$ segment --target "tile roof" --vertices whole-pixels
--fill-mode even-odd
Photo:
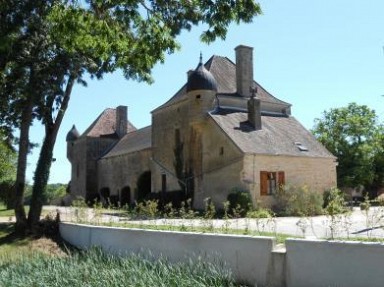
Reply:
[[[235,95],[240,96],[236,94],[236,66],[231,60],[226,57],[218,56],[214,55],[205,63],[205,67],[214,77],[217,83],[218,94],[222,94]],[[290,107],[290,104],[280,100],[275,97],[265,90],[261,85],[254,81],[254,84],[257,88],[257,95],[262,102],[275,103]],[[183,100],[186,99],[186,83],[176,94],[165,103],[154,110],[153,112],[164,107],[166,107]]]
[[[273,116],[262,115],[262,129],[257,131],[253,130],[247,119],[247,113],[243,112],[225,110],[221,110],[217,112],[211,112],[210,116],[214,121],[233,142],[245,153],[280,155],[297,156],[312,157],[335,158],[329,151],[316,140],[314,136],[299,123],[294,117]]]
[[[116,156],[123,155],[142,150],[149,148],[151,148],[151,126],[150,126],[128,133],[102,158],[108,158]]]
[[[118,136],[115,132],[116,122],[116,109],[110,108],[106,108],[98,117],[84,132],[81,136],[83,137],[86,136],[90,137],[111,136]],[[136,129],[133,125],[133,124],[128,121],[127,126],[127,133],[131,132],[136,130]]]

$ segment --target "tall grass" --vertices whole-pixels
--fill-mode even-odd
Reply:
[[[108,287],[125,286],[176,286],[180,287],[187,286],[236,286],[233,280],[231,273],[222,266],[224,265],[208,263],[198,259],[192,260],[188,263],[176,264],[171,264],[164,259],[160,259],[155,261],[139,256],[132,256],[124,258],[116,256],[107,255],[98,249],[94,249],[90,251],[77,253],[67,257],[50,257],[38,255],[18,263],[0,262],[0,286],[6,287],[31,286],[59,286],[63,287],[92,286]]]

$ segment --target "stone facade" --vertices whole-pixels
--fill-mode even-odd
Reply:
[[[201,60],[196,70],[189,72],[187,82],[172,98],[152,112],[152,126],[136,130],[126,118],[126,108],[108,109],[80,136],[77,131],[72,129],[68,135],[68,157],[72,164],[71,194],[75,196],[81,195],[89,199],[99,196],[110,196],[123,203],[131,203],[143,197],[149,192],[162,192],[182,190],[192,197],[195,207],[200,208],[204,207],[204,199],[208,197],[219,206],[227,199],[228,194],[236,190],[248,190],[254,202],[271,203],[275,191],[280,184],[307,185],[320,192],[336,185],[336,158],[327,151],[291,114],[291,105],[271,95],[253,79],[252,47],[238,46],[236,50],[236,65],[226,57],[213,56],[204,65]],[[100,127],[107,124],[106,130]]]

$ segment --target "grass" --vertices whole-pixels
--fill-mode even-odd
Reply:
[[[276,243],[280,244],[284,244],[287,238],[298,238],[300,237],[286,234],[259,231],[251,230],[237,229],[209,228],[201,226],[176,225],[162,225],[148,224],[132,223],[128,222],[124,223],[109,222],[109,223],[103,222],[105,223],[100,222],[96,223],[88,222],[82,222],[87,224],[109,226],[115,227],[132,228],[136,228],[150,230],[174,231],[189,232],[207,233],[226,234],[238,235],[261,236],[267,236],[276,238]]]
[[[9,218],[15,216],[14,209],[7,209],[5,205],[4,204],[0,202],[0,217],[5,217]],[[42,211],[42,216],[49,214],[49,211],[45,210],[44,211],[44,207]],[[28,214],[29,210],[29,206],[27,205],[24,206],[26,214]]]
[[[65,254],[59,245],[55,242],[49,239],[42,237],[37,236],[33,236],[19,237],[13,233],[14,229],[14,223],[0,223],[0,266],[5,263],[14,262],[20,261],[26,258],[32,257],[38,254],[40,256],[61,256]]]
[[[165,259],[154,260],[150,255],[144,256],[130,256],[125,258],[111,255],[107,255],[98,249],[82,252],[74,250],[68,253],[63,252],[56,243],[46,238],[25,237],[19,238],[13,234],[13,223],[0,223],[0,287],[39,286],[60,286],[64,287],[97,286],[107,287],[118,286],[186,286],[210,286],[225,287],[238,286],[234,281],[231,272],[220,262],[209,263],[205,258],[193,258],[188,263],[172,264]]]
[[[219,264],[211,264],[202,259],[193,260],[187,263],[179,264],[171,264],[164,259],[160,259],[155,261],[150,257],[136,256],[132,256],[125,258],[105,254],[98,249],[93,249],[86,252],[79,252],[67,257],[46,257],[36,256],[25,261],[14,264],[7,264],[0,267],[0,285],[5,287],[10,286],[14,287],[23,286],[60,286],[64,287],[68,286],[72,287],[83,286],[101,286],[105,287],[116,286],[178,286],[182,287],[191,286],[237,286],[233,281],[231,273],[227,271],[225,267]]]

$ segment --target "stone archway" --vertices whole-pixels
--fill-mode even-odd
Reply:
[[[99,192],[101,200],[101,201],[103,204],[104,205],[108,205],[110,202],[110,189],[108,187],[104,187],[102,188],[101,188]]]
[[[129,186],[125,186],[125,187],[121,189],[120,198],[120,203],[123,208],[126,204],[127,205],[129,206],[131,203],[131,188]]]
[[[137,200],[140,201],[144,199],[150,192],[151,194],[151,172],[149,171],[144,171],[139,177],[137,181]]]

